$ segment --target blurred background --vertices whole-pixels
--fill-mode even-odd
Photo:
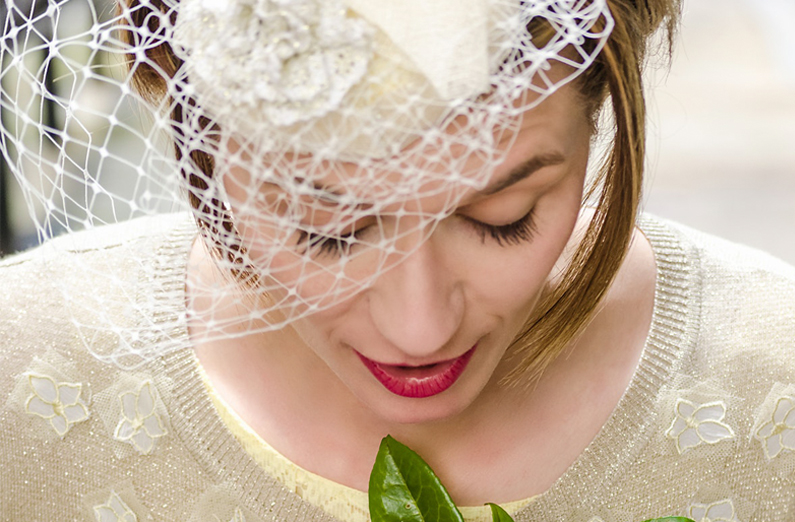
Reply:
[[[683,23],[670,69],[660,60],[653,59],[647,71],[649,126],[645,211],[727,238],[763,249],[795,265],[795,0],[685,0]],[[6,254],[35,244],[38,236],[29,218],[27,208],[7,169],[0,171],[0,251]],[[134,198],[153,196],[139,187],[123,187],[133,176],[124,175],[135,165],[136,150],[133,142],[123,135],[102,137],[108,149],[131,159],[126,165],[104,165],[103,183],[117,184]],[[61,16],[74,17],[74,27],[79,27],[87,12],[65,9]],[[96,99],[101,103],[114,103],[112,97],[103,97],[98,89]],[[120,118],[131,111],[122,107],[117,110]],[[5,0],[4,9],[16,2],[31,0]],[[98,6],[99,11],[110,12],[109,4]],[[119,64],[99,64],[112,69]],[[2,89],[9,88],[6,77]]]
[[[645,206],[647,211],[732,240],[757,247],[795,264],[795,0],[684,0],[683,25],[670,71],[648,69],[650,119]]]

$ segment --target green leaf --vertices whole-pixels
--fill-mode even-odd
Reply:
[[[493,522],[514,522],[513,518],[502,508],[498,505],[493,503],[488,504],[491,508],[493,518]]]
[[[663,518],[651,519],[644,522],[696,522],[690,518],[682,517],[665,517]]]
[[[386,436],[382,441],[370,477],[368,494],[371,522],[465,522],[446,490],[436,475],[423,459],[413,451],[390,436]]]

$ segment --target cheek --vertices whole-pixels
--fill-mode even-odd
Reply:
[[[516,314],[523,317],[528,314],[541,294],[556,275],[560,265],[559,260],[567,255],[567,247],[578,219],[581,204],[582,180],[568,180],[554,191],[540,198],[534,209],[535,231],[532,240],[516,245],[500,246],[487,238],[486,242],[472,241],[467,253],[462,257],[469,260],[467,270],[469,274],[471,301],[485,313],[490,311],[507,315]]]

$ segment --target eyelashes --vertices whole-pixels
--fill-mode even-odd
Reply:
[[[465,216],[461,216],[479,237],[481,242],[485,244],[488,239],[495,241],[501,247],[513,246],[532,241],[537,231],[534,215],[534,209],[532,209],[519,220],[503,225],[491,225]],[[299,231],[296,247],[302,249],[301,254],[309,253],[314,257],[321,257],[325,256],[340,257],[349,255],[352,248],[360,242],[360,237],[374,225],[368,225],[339,236],[328,236],[305,231]]]
[[[473,227],[475,231],[479,236],[482,243],[485,243],[487,238],[494,240],[500,246],[505,247],[531,241],[537,232],[533,208],[528,213],[518,220],[505,225],[492,225],[469,218],[465,218],[466,222]]]
[[[309,251],[313,257],[333,256],[338,257],[349,255],[352,247],[359,240],[359,236],[371,227],[367,226],[336,237],[323,235],[300,230],[296,247],[303,249],[301,253],[303,256]]]

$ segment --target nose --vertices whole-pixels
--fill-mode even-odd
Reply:
[[[369,311],[374,325],[387,340],[410,357],[420,359],[431,356],[445,347],[459,329],[464,315],[465,303],[462,281],[456,276],[456,272],[446,258],[444,249],[439,248],[433,235],[399,264],[383,274],[368,292]]]

